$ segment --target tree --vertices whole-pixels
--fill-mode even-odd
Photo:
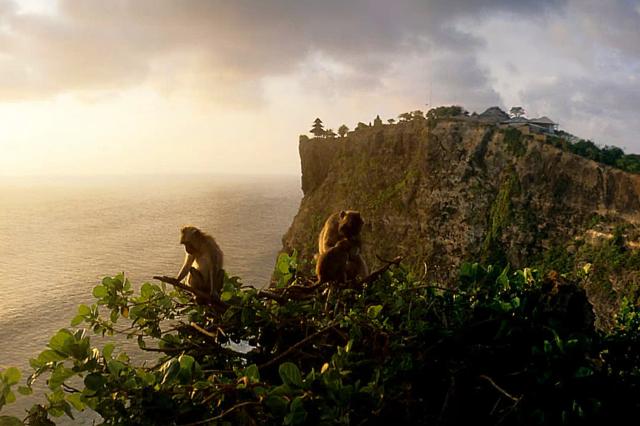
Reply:
[[[387,120],[390,125],[393,125],[396,121],[395,119],[391,118]]]
[[[312,128],[310,131],[315,137],[324,137],[326,132],[324,131],[322,120],[318,118],[316,118],[313,123]]]
[[[70,327],[54,333],[46,349],[29,362],[35,371],[18,393],[29,394],[35,381],[47,379],[46,399],[29,411],[27,425],[52,425],[48,417],[73,416],[73,410],[91,409],[101,415],[105,424],[147,425],[151,424],[334,425],[359,424],[448,424],[605,424],[607,418],[624,418],[640,410],[637,349],[640,342],[638,310],[630,300],[623,304],[610,332],[597,332],[593,327],[593,313],[583,288],[572,281],[528,268],[517,271],[463,262],[455,286],[427,285],[394,260],[364,280],[336,288],[327,295],[329,304],[318,303],[328,285],[316,285],[299,275],[297,257],[281,254],[276,263],[276,286],[265,291],[242,285],[239,278],[226,276],[220,301],[214,306],[194,305],[188,285],[171,290],[157,284],[143,283],[138,294],[123,274],[105,278],[93,290],[94,304],[80,305]],[[126,354],[123,348],[99,339],[106,334],[136,337],[140,349],[156,358],[145,362]],[[21,372],[0,367],[0,407],[13,401]],[[0,424],[22,424],[19,419],[0,416]]]
[[[515,118],[518,118],[524,115],[525,113],[525,111],[523,107],[519,106],[515,106],[510,109],[510,115]]]
[[[427,113],[427,119],[431,120],[439,118],[452,117],[464,116],[468,116],[470,114],[463,107],[455,105],[450,106],[442,106],[430,109]]]
[[[402,122],[406,122],[411,120],[412,118],[412,114],[409,112],[404,112],[406,113],[401,113],[398,117],[401,123]]]
[[[411,113],[412,119],[423,119],[424,117],[424,112],[420,110],[416,110]]]
[[[325,137],[330,138],[335,138],[337,136],[333,129],[327,129],[325,133]]]
[[[349,128],[344,124],[338,128],[338,133],[341,137],[345,137],[349,130]]]

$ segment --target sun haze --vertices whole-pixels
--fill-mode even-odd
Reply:
[[[640,122],[634,117],[640,106],[640,45],[640,4],[636,1],[597,2],[577,0],[495,1],[355,0],[305,1],[105,0],[0,0],[0,175],[64,175],[162,173],[298,174],[297,134],[308,132],[313,119],[320,116],[328,129],[370,120],[377,115],[391,119],[401,112],[446,104],[461,104],[471,111],[493,106],[523,105],[531,116],[547,115],[560,122],[561,127],[579,136],[639,153]]]

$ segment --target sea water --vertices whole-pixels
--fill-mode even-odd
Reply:
[[[292,221],[302,196],[298,177],[153,176],[132,177],[52,178],[0,178],[0,368],[16,366],[26,375],[31,372],[28,361],[44,349],[51,336],[58,330],[68,326],[79,304],[93,304],[92,289],[105,276],[124,272],[136,288],[143,282],[153,282],[153,275],[176,276],[184,258],[184,250],[179,244],[179,229],[186,224],[194,225],[213,235],[224,252],[226,269],[229,274],[241,277],[244,284],[260,287],[268,284],[283,235]],[[36,402],[45,400],[42,393],[46,386],[42,379],[37,383],[35,395],[27,398],[19,395],[16,403],[5,406],[0,415],[24,416],[24,410]],[[58,424],[88,423],[89,416],[81,415],[75,423],[63,418],[55,419]]]

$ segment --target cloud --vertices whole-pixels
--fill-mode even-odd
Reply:
[[[490,105],[520,104],[533,113],[550,115],[586,137],[601,138],[603,143],[618,141],[640,152],[640,143],[635,141],[636,126],[628,124],[637,105],[640,67],[640,1],[550,0],[507,1],[437,0],[323,0],[181,0],[58,0],[56,8],[19,10],[16,0],[0,0],[0,102],[18,99],[46,98],[69,93],[89,97],[145,86],[167,96],[182,95],[242,109],[273,104],[273,91],[266,90],[270,80],[287,78],[291,83],[282,84],[314,97],[316,105],[359,98],[381,105],[384,99],[400,99],[407,104],[423,105],[433,93],[433,103],[459,103],[478,111]]]
[[[6,24],[0,28],[2,62],[0,73],[13,76],[1,82],[0,97],[49,96],[64,92],[101,89],[110,90],[163,79],[158,73],[166,63],[177,57],[185,59],[184,67],[173,67],[179,81],[192,81],[216,92],[215,88],[225,92],[253,90],[260,78],[293,72],[313,55],[322,54],[368,77],[361,80],[378,79],[389,69],[391,61],[403,55],[425,52],[434,47],[454,52],[468,52],[479,42],[453,26],[460,17],[480,17],[497,12],[525,14],[546,9],[561,2],[519,2],[497,1],[482,2],[409,0],[390,4],[383,0],[329,1],[220,1],[188,0],[177,2],[170,0],[89,0],[85,1],[59,0],[56,15],[17,14],[16,7],[4,0],[0,4],[0,13]],[[194,73],[194,64],[201,68]]]
[[[637,138],[629,136],[640,134],[640,124],[637,119],[637,113],[640,109],[640,80],[636,79],[619,80],[615,79],[606,79],[602,77],[598,79],[580,78],[562,78],[552,82],[537,85],[526,91],[522,95],[525,102],[537,111],[547,111],[550,116],[561,117],[562,127],[581,137],[590,138],[602,144],[611,144],[621,146],[638,152]]]

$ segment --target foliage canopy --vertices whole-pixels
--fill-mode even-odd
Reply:
[[[80,305],[71,327],[53,335],[46,349],[30,362],[34,372],[19,391],[27,394],[34,381],[45,376],[49,390],[45,403],[33,407],[24,421],[33,425],[51,424],[49,419],[88,409],[99,413],[105,424],[318,424],[461,424],[465,423],[580,424],[636,413],[640,407],[640,318],[635,308],[625,303],[616,327],[606,334],[595,330],[584,292],[558,275],[544,278],[532,269],[514,271],[476,264],[463,264],[456,289],[431,284],[399,267],[385,271],[375,281],[336,288],[326,303],[320,287],[307,287],[298,275],[296,256],[281,255],[275,270],[280,283],[268,292],[242,286],[237,277],[226,277],[221,300],[227,305],[223,310],[194,305],[188,293],[145,282],[136,294],[126,276],[107,277],[92,291],[96,301],[92,306]],[[157,357],[142,363],[112,344],[94,347],[90,335],[121,334],[138,342],[139,348]],[[0,371],[0,407],[14,399],[13,388],[19,383],[20,373],[15,369]],[[18,419],[3,417],[0,424],[20,424]]]

